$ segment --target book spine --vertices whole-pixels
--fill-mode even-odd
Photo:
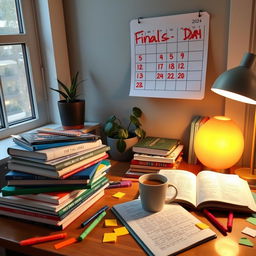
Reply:
[[[103,156],[86,164],[82,166],[70,171],[67,173],[63,175],[60,175],[61,180],[62,179],[65,179],[80,171],[97,163],[107,158],[108,158],[108,154],[107,154]]]
[[[29,216],[33,216],[34,217],[47,219],[59,221],[60,219],[59,217],[55,216],[53,216],[41,213],[26,211],[21,209],[17,209],[5,207],[0,207],[0,211],[4,211],[14,213],[21,214]]]
[[[101,153],[103,153],[109,150],[111,148],[108,146],[106,146],[99,149],[95,150],[94,150],[83,155],[76,157],[72,159],[68,160],[65,161],[55,165],[56,170],[60,170],[64,168],[86,159],[97,155]]]
[[[93,194],[94,193],[103,186],[108,183],[108,179],[104,176],[98,180],[97,181],[96,183],[92,185],[91,189],[89,189],[87,190],[78,197],[76,198],[69,204],[60,210],[58,213],[59,216],[63,215],[63,214],[73,207],[78,204],[86,198]]]
[[[102,141],[101,140],[97,140],[97,141],[81,143],[72,145],[54,148],[48,149],[47,151],[47,149],[42,153],[44,153],[46,157],[45,160],[47,161],[62,157],[63,156],[64,156],[76,153],[86,150],[96,147],[98,147],[102,145]]]
[[[165,167],[169,168],[168,167],[172,168],[173,167],[173,163],[168,163],[158,162],[146,161],[142,161],[133,159],[131,162],[132,165],[140,165],[145,166],[160,167]]]
[[[88,184],[84,184],[80,185],[53,186],[42,187],[24,188],[20,188],[13,186],[6,186],[2,188],[2,195],[5,196],[17,195],[28,194],[33,194],[51,192],[72,191],[73,190],[90,188],[90,185]],[[13,189],[11,188],[16,187]]]

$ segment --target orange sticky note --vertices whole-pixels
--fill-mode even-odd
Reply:
[[[62,242],[58,243],[54,245],[55,249],[59,249],[65,246],[70,245],[78,241],[77,240],[77,239],[73,237],[71,238],[70,238]]]
[[[129,234],[129,232],[126,227],[121,227],[119,228],[115,228],[114,231],[116,235],[117,236],[121,236]]]
[[[105,219],[105,225],[106,227],[113,226],[118,226],[117,221],[116,219]]]
[[[199,223],[194,224],[199,228],[203,230],[204,229],[206,229],[210,227],[206,224],[201,222]]]
[[[117,238],[116,234],[114,233],[104,233],[103,242],[116,242]]]
[[[113,195],[112,196],[116,198],[121,198],[126,194],[122,192],[118,192]]]

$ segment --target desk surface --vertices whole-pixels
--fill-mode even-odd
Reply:
[[[136,242],[131,235],[119,237],[117,243],[102,243],[102,237],[105,232],[112,232],[114,228],[109,228],[103,227],[103,221],[90,233],[86,239],[81,242],[56,250],[52,247],[57,241],[39,244],[32,246],[26,246],[22,247],[17,243],[21,240],[36,236],[41,236],[58,233],[52,229],[40,225],[28,223],[21,220],[10,218],[0,216],[0,246],[29,255],[43,256],[70,255],[68,256],[105,255],[117,256],[124,255],[137,255],[135,256],[146,255]],[[208,224],[217,234],[217,238],[184,252],[178,255],[184,255],[188,256],[197,255],[218,255],[222,256],[251,255],[255,255],[256,247],[251,248],[237,244],[240,237],[246,236],[241,233],[242,229],[247,226],[252,228],[256,227],[245,221],[246,215],[235,216],[232,233],[229,233],[228,236],[224,236],[214,227],[199,213],[192,212],[195,216],[203,222]],[[68,232],[68,237],[76,237],[81,233],[80,224],[99,209],[105,205],[111,206],[120,203],[137,198],[138,192],[138,184],[134,182],[131,188],[123,188],[107,189],[104,197],[97,202],[63,231]],[[129,163],[123,162],[117,162],[113,161],[109,176],[111,180],[119,180],[122,176],[124,172],[128,169]],[[192,166],[182,163],[180,169],[190,170],[197,173],[201,167],[197,166]],[[113,198],[112,194],[119,191],[126,193],[124,197],[120,199]],[[221,223],[226,224],[226,214],[220,212],[217,216]],[[108,210],[105,218],[116,218],[110,210]],[[256,244],[256,238],[249,239]]]

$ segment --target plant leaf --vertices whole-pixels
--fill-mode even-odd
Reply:
[[[118,137],[121,139],[125,139],[128,138],[129,134],[128,130],[126,129],[123,128],[119,129],[118,133]]]
[[[107,120],[107,122],[114,122],[116,120],[116,116],[114,115],[110,116]]]
[[[63,92],[57,89],[51,88],[50,89],[57,92],[62,95],[66,100],[68,96]]]
[[[133,115],[139,118],[140,116],[141,118],[142,113],[141,109],[137,107],[133,107],[132,112],[133,110]]]
[[[132,123],[137,127],[141,126],[141,124],[137,117],[133,115],[130,115],[130,119],[131,123]]]
[[[142,138],[144,138],[146,134],[144,130],[140,128],[136,128],[135,131],[135,135],[136,133],[137,137]]]
[[[126,147],[126,143],[123,139],[119,139],[119,141],[118,139],[116,145],[119,152],[123,153],[125,151]]]
[[[108,137],[111,133],[112,128],[113,130],[113,123],[109,122],[107,122],[104,127],[104,131]]]

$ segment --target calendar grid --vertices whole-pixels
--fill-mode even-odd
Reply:
[[[182,20],[183,24],[179,25],[170,23],[156,25],[155,23],[149,24],[145,22],[144,26],[136,24],[131,39],[133,43],[132,56],[132,67],[131,86],[132,92],[135,96],[137,91],[139,95],[147,94],[146,95],[154,94],[164,96],[165,91],[169,95],[180,95],[183,93],[193,93],[197,95],[204,93],[204,82],[205,78],[207,49],[208,35],[208,26],[205,22],[201,23],[201,19],[197,19],[198,24],[191,25],[187,22]]]

